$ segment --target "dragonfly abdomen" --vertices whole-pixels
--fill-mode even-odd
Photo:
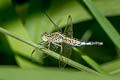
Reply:
[[[103,43],[101,42],[85,42],[77,40],[70,38],[66,37],[65,39],[64,37],[64,43],[68,44],[72,46],[77,46],[90,45],[103,45]]]
[[[87,45],[103,45],[103,42],[80,42],[82,43],[78,44],[78,46]]]
[[[63,42],[72,46],[78,46],[81,42],[77,40],[67,37],[65,37],[63,41],[65,41]]]

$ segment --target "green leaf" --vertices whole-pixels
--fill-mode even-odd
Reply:
[[[87,6],[93,15],[101,26],[101,27],[106,33],[116,46],[120,49],[120,44],[119,46],[120,42],[120,36],[116,29],[114,27],[107,19],[107,18],[104,17],[101,13],[96,7],[94,3],[93,4],[91,0],[83,0],[84,2]]]
[[[48,69],[42,70],[38,68],[34,69],[26,69],[12,68],[8,67],[4,68],[2,66],[0,69],[0,79],[3,80],[1,79],[6,80],[34,80],[32,79],[39,80],[37,79],[44,80],[74,80],[72,79],[77,80],[119,80],[119,77],[115,76],[103,76],[105,75],[97,76],[86,72],[78,71],[80,72],[76,71],[61,71],[54,69]]]
[[[120,65],[120,59],[116,59],[118,60],[114,60],[110,62],[103,64],[102,67],[103,69],[111,74],[119,74],[120,73],[119,69]]]
[[[0,2],[0,6],[1,4],[0,9],[0,25],[11,32],[13,32],[13,33],[22,37],[28,40],[30,40],[29,36],[28,36],[26,31],[21,21],[18,17],[14,9],[14,5],[13,7],[11,0],[3,0],[1,1]],[[22,67],[35,67],[38,66],[30,62],[30,55],[32,51],[33,48],[32,47],[25,44],[19,41],[8,36],[6,36],[6,38],[8,42],[10,47],[15,54],[16,52],[15,56],[17,64]]]

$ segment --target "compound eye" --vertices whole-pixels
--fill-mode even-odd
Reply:
[[[46,36],[42,36],[42,40],[44,41],[48,41],[47,37]]]

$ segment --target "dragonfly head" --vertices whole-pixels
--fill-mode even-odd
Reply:
[[[42,40],[46,42],[47,41],[49,40],[50,34],[47,34],[46,32],[41,35]]]

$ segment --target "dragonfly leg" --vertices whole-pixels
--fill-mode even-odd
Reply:
[[[56,43],[52,43],[56,46],[59,46],[61,48],[60,53],[59,62],[59,66],[61,69],[65,69],[61,66],[63,66],[63,60],[62,56],[63,48],[61,43],[61,45]]]
[[[50,49],[50,46],[51,42],[48,42],[48,49]]]
[[[58,46],[54,45],[55,51],[57,50]]]
[[[38,49],[36,48],[32,50],[31,57],[32,58],[33,53]],[[45,42],[43,41],[39,43],[36,45],[41,45]]]
[[[61,55],[63,50],[62,45],[55,43],[51,43],[53,44],[57,47],[58,46],[61,48],[60,53]]]

